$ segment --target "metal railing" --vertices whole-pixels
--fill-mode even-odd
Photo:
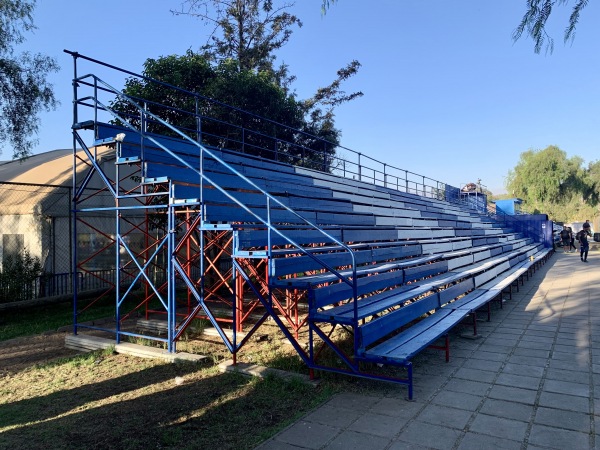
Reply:
[[[130,102],[141,105],[148,114],[142,128],[151,133],[164,134],[181,137],[180,133],[192,137],[206,148],[227,149],[329,173],[416,195],[459,203],[465,203],[453,192],[461,190],[444,182],[384,162],[325,138],[226,104],[191,91],[114,66],[77,53],[65,50],[69,55],[112,69],[130,77],[127,82],[134,80],[159,86],[165,90],[164,98],[169,98],[170,105],[132,96],[116,97],[110,105],[124,120],[141,127],[139,111]],[[84,85],[83,77],[78,77]],[[100,86],[96,87],[100,90],[105,90]],[[93,106],[91,101],[87,106]]]

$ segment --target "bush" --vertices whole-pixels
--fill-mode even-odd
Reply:
[[[40,277],[43,273],[40,259],[31,255],[27,249],[24,249],[21,255],[9,255],[4,259],[0,273],[0,303],[6,303],[36,298],[36,287]]]

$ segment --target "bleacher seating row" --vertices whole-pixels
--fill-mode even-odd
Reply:
[[[502,302],[502,293],[516,285],[551,254],[551,250],[523,235],[502,227],[489,218],[461,205],[299,167],[211,148],[199,158],[200,147],[183,139],[152,135],[142,140],[138,134],[113,125],[96,124],[97,143],[106,143],[119,133],[125,133],[125,139],[118,145],[117,164],[141,164],[144,184],[166,181],[173,184],[173,200],[196,204],[203,215],[202,227],[229,225],[235,235],[231,258],[261,257],[268,260],[268,284],[271,296],[283,292],[300,292],[308,305],[308,325],[310,334],[328,344],[328,330],[340,326],[352,331],[354,338],[353,354],[342,358],[348,366],[347,372],[365,377],[365,369],[375,364],[397,365],[407,368],[407,376],[396,380],[408,386],[409,398],[413,396],[412,357],[441,338],[446,338],[443,347],[449,359],[448,331],[471,316],[475,335],[477,311],[485,306],[490,320],[490,303],[495,300]],[[311,369],[329,369],[320,365],[312,350],[303,357]]]

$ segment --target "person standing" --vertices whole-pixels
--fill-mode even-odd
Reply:
[[[562,243],[563,251],[566,252],[568,251],[570,244],[570,234],[567,227],[566,229],[566,227],[561,230],[560,235]]]
[[[575,240],[575,235],[573,232],[571,227],[568,228],[570,235],[570,241],[569,250],[572,251],[576,251]]]
[[[589,247],[588,237],[591,236],[590,226],[591,225],[587,222],[583,224],[583,229],[576,234],[580,243],[580,253],[581,261],[587,262]]]

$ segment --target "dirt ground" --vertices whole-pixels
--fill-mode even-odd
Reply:
[[[0,342],[0,376],[18,372],[28,367],[48,362],[59,358],[66,357],[78,354],[78,352],[65,347],[65,337],[68,332],[48,332],[40,335],[28,336]]]

